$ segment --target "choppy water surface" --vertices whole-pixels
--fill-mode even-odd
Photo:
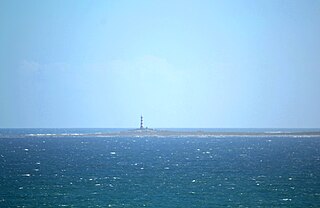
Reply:
[[[320,207],[320,138],[287,137],[283,138],[258,137],[198,138],[110,138],[88,137],[46,137],[4,138],[0,138],[0,207],[182,207]],[[1,134],[9,134],[3,130]]]

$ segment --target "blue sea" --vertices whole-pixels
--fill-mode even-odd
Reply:
[[[0,129],[0,208],[13,207],[93,207],[136,208],[140,207],[165,208],[182,208],[195,207],[199,208],[226,207],[320,207],[320,137],[289,136],[279,137],[262,136],[240,137],[235,136],[225,137],[211,137],[207,138],[189,137],[178,138],[172,137],[159,138],[149,137],[138,138],[132,137],[107,137],[85,136],[89,133],[99,133],[120,131],[118,129]],[[309,129],[224,129],[208,129],[213,131],[288,132],[313,131]]]

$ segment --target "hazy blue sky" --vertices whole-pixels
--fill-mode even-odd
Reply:
[[[140,113],[144,115],[146,125],[150,127],[302,127],[320,127],[320,0],[281,0],[205,1],[199,0],[191,1],[153,0],[139,1],[64,1],[30,1],[0,0],[0,127],[138,127]]]

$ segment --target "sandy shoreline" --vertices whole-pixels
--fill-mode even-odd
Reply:
[[[56,133],[38,134],[30,134],[16,135],[13,137],[132,137],[136,138],[145,137],[194,137],[198,138],[217,137],[320,137],[320,131],[313,131],[283,132],[279,131],[271,132],[226,132],[219,132],[196,130],[198,131],[184,131],[168,130],[146,129],[133,129],[131,130],[102,133],[101,132],[97,133],[60,133],[54,134]],[[5,138],[5,134],[0,137]]]

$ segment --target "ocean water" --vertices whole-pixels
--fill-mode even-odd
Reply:
[[[155,208],[178,207],[289,207],[320,207],[320,137],[254,137],[198,138],[194,137],[186,138],[130,138],[126,137],[108,138],[81,135],[88,133],[118,131],[114,129],[0,129],[0,207],[137,207],[151,207]],[[252,130],[250,131],[281,131],[281,130]]]

